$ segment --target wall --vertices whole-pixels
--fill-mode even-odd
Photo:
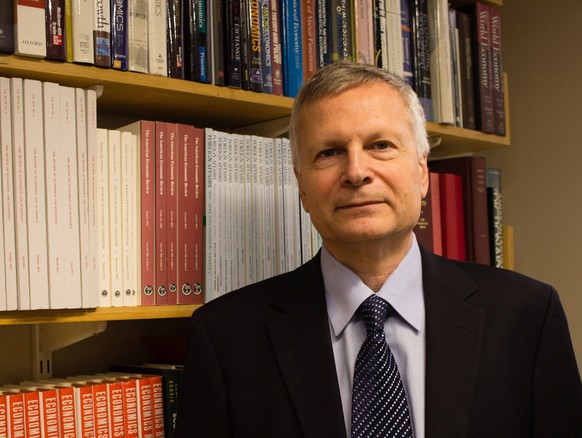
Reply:
[[[582,59],[580,48],[582,41],[582,27],[579,22],[582,15],[582,2],[578,0],[505,0],[502,12],[504,55],[504,68],[509,77],[511,132],[511,148],[487,153],[488,165],[502,168],[504,222],[515,226],[515,246],[516,270],[551,284],[557,288],[567,315],[579,366],[582,370],[582,233],[578,227],[582,213]]]

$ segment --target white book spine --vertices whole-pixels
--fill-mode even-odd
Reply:
[[[233,175],[234,171],[233,166],[233,134],[225,134],[225,142],[223,152],[225,167],[224,171],[225,195],[226,208],[225,221],[225,254],[227,274],[226,272],[225,292],[231,292],[234,288],[235,280],[234,257],[234,232],[233,228],[234,224],[234,198],[233,194],[234,192]]]
[[[245,198],[245,144],[243,135],[237,135],[237,148],[236,146],[238,167],[237,172],[237,204],[236,208],[237,216],[236,222],[237,228],[237,238],[239,269],[238,287],[242,287],[246,285],[247,270],[246,265],[247,258],[246,254],[245,231],[245,208],[244,204]]]
[[[98,282],[98,230],[97,219],[98,215],[97,206],[97,173],[98,167],[97,144],[97,101],[96,90],[85,89],[87,110],[86,112],[87,130],[87,157],[88,211],[89,245],[89,289],[83,296],[83,307],[94,308],[99,305]]]
[[[122,191],[121,195],[122,215],[122,245],[123,301],[124,306],[137,306],[137,279],[136,268],[138,259],[136,250],[137,238],[136,234],[137,226],[137,210],[136,194],[138,186],[136,184],[136,162],[137,136],[129,132],[122,132],[121,137],[122,171],[121,175],[122,179]]]
[[[226,226],[228,214],[226,208],[226,198],[225,194],[226,190],[225,177],[225,159],[224,152],[226,148],[225,132],[218,132],[217,154],[217,158],[215,162],[217,165],[218,179],[217,210],[220,214],[218,218],[220,222],[218,236],[218,271],[217,273],[218,287],[217,295],[223,295],[226,291],[225,285],[227,282],[226,255],[225,257],[226,247]]]
[[[98,128],[97,133],[96,152],[97,150],[96,196],[98,251],[98,285],[99,307],[111,307],[112,303],[111,298],[110,236],[109,215],[109,165],[108,142],[108,131],[105,129]]]
[[[5,292],[2,306],[3,310],[15,310],[17,307],[17,282],[15,258],[16,249],[15,246],[15,231],[14,214],[12,152],[11,103],[10,80],[7,78],[0,77],[0,127],[1,157],[0,161],[2,166],[1,172],[2,184],[2,217],[3,229],[2,234],[3,248],[3,257],[2,257],[4,277],[5,282],[2,286]]]
[[[245,284],[250,284],[253,278],[252,274],[254,254],[253,241],[253,209],[252,192],[253,188],[252,179],[252,169],[253,167],[251,138],[248,134],[243,137],[244,149],[244,204],[244,224],[245,246],[246,257],[245,268]]]
[[[205,232],[205,274],[206,282],[205,298],[206,302],[210,301],[215,295],[216,290],[215,281],[215,270],[216,262],[215,257],[216,253],[215,248],[216,241],[215,232],[215,219],[214,215],[215,193],[215,163],[212,156],[214,152],[214,143],[215,135],[212,129],[206,127],[205,132],[205,186]]]
[[[16,252],[18,287],[18,310],[30,310],[30,291],[28,261],[28,235],[27,212],[26,179],[26,163],[24,137],[24,101],[23,80],[19,78],[11,78],[12,116],[13,173],[14,181],[14,200],[16,235]]]
[[[80,253],[81,297],[82,307],[90,307],[89,303],[92,292],[90,280],[91,278],[91,269],[89,231],[88,163],[87,146],[87,110],[85,89],[75,88],[76,112],[77,154],[77,163],[78,177],[77,181],[78,205],[79,227]]]
[[[121,190],[121,135],[120,131],[114,130],[108,130],[108,137],[109,175],[109,197],[110,242],[111,248],[110,247],[111,290],[112,292],[111,297],[112,307],[123,306],[123,298],[122,293],[123,283],[122,256],[123,258],[122,245],[122,212],[121,205],[122,201]]]
[[[46,192],[45,183],[43,117],[43,108],[42,85],[40,81],[24,79],[25,138],[27,192],[29,268],[30,292],[30,309],[49,309],[48,276],[48,253],[46,211]]]
[[[59,198],[64,196],[58,180],[59,172],[58,166],[61,149],[60,104],[60,87],[57,83],[43,82],[43,89],[45,156],[45,176],[47,219],[47,229],[49,281],[49,302],[51,308],[62,308],[62,300],[58,292],[64,290],[65,284],[63,270],[63,244],[64,235],[61,225],[62,212],[59,208],[60,203]]]
[[[166,77],[168,76],[167,55],[167,0],[147,0],[148,4],[148,14],[147,27],[148,37],[148,58],[149,74]]]
[[[282,165],[282,142],[280,138],[275,138],[274,155],[274,160],[273,164],[275,169],[275,199],[276,221],[276,262],[276,274],[282,274],[285,270],[284,234],[283,184]]]
[[[92,0],[71,0],[72,27],[73,57],[74,62],[94,64],[94,43],[92,31],[93,31],[93,4]]]
[[[62,213],[63,239],[60,243],[63,247],[63,269],[65,281],[65,287],[60,293],[63,307],[70,308],[78,308],[82,307],[81,292],[81,261],[78,190],[77,140],[76,107],[75,88],[60,86],[60,92],[61,152],[61,158],[59,170],[60,188],[63,194],[61,198],[62,202],[60,206]]]
[[[128,70],[144,73],[148,73],[149,69],[148,58],[148,0],[128,0]],[[162,41],[167,41],[162,36]]]
[[[46,57],[46,38],[45,15],[44,1],[33,1],[18,0],[14,2],[16,8],[15,13],[15,53],[21,55],[39,57]]]
[[[386,0],[385,8],[386,18],[386,28],[388,63],[388,70],[393,73],[401,77],[403,76],[403,52],[402,29],[402,22],[401,15],[400,0]]]
[[[290,158],[290,162],[291,184],[291,199],[293,206],[293,222],[294,226],[293,231],[294,263],[293,268],[294,269],[300,266],[302,262],[301,255],[301,229],[300,216],[302,208],[300,201],[299,190],[297,180],[293,174],[293,169],[292,158]]]
[[[264,162],[265,186],[265,204],[264,208],[265,220],[265,233],[267,236],[267,244],[265,250],[265,278],[272,277],[275,273],[275,242],[274,193],[273,138],[263,138]]]

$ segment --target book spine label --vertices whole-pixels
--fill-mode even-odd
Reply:
[[[45,13],[45,0],[15,0],[16,7],[15,16],[15,54],[36,57],[46,57],[46,36]]]
[[[494,133],[500,135],[506,135],[505,114],[505,103],[503,69],[502,42],[501,29],[501,15],[499,9],[491,7],[490,12],[491,35],[492,73],[493,104],[494,108]]]
[[[111,16],[112,20],[111,27],[111,51],[112,67],[115,69],[124,70],[128,70],[128,14],[127,10],[128,6],[128,0],[111,0]]]
[[[64,61],[66,60],[65,33],[65,4],[64,0],[46,0],[45,7],[45,16],[47,37],[47,58],[50,59]]]
[[[95,0],[93,3],[93,33],[94,61],[95,65],[107,68],[111,67],[111,5],[109,0]]]
[[[156,271],[155,240],[155,148],[156,136],[155,123],[147,121],[142,121],[141,128],[141,181],[140,185],[141,191],[141,305],[155,305],[155,300]]]

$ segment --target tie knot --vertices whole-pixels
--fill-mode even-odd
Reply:
[[[363,317],[364,323],[368,332],[376,330],[383,331],[385,321],[388,315],[388,313],[391,307],[387,301],[376,295],[372,295],[363,302],[358,309],[359,314]]]

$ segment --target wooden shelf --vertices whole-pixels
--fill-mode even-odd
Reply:
[[[0,55],[0,76],[28,78],[59,83],[66,86],[81,87],[103,86],[103,92],[98,101],[99,114],[118,115],[125,117],[129,114],[136,119],[148,119],[195,124],[197,126],[228,130],[277,119],[289,116],[293,102],[291,98],[199,83],[190,81],[96,67],[92,66],[22,57],[14,55]]]
[[[173,305],[171,306],[149,306],[127,307],[119,307],[88,309],[18,311],[0,312],[0,325],[11,325],[55,323],[89,322],[123,320],[139,320],[154,319],[177,318],[188,318],[201,305]]]
[[[510,139],[509,135],[503,136],[488,134],[478,131],[461,128],[429,122],[426,127],[430,137],[439,137],[441,144],[431,149],[430,157],[442,157],[476,152],[484,150],[510,146]]]

